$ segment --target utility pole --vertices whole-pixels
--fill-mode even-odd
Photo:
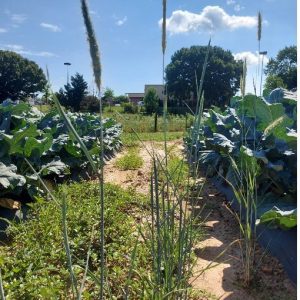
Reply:
[[[72,63],[66,62],[63,64],[67,66],[67,86],[69,83],[69,67],[71,64]]]

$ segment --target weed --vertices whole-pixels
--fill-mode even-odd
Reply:
[[[41,202],[31,204],[30,215],[27,222],[17,223],[13,222],[8,231],[9,237],[13,238],[11,245],[0,248],[0,257],[4,290],[7,298],[12,299],[70,299],[71,292],[70,279],[66,254],[63,249],[64,245],[61,226],[63,217],[55,202]],[[99,297],[99,287],[91,274],[99,277],[100,271],[99,254],[99,237],[92,232],[100,229],[100,219],[95,217],[100,213],[98,184],[83,182],[67,185],[61,185],[55,195],[58,200],[65,196],[66,206],[67,229],[72,253],[74,271],[79,283],[84,275],[83,269],[79,267],[85,264],[83,259],[90,250],[90,255],[87,274],[82,295],[84,299],[95,299]],[[150,213],[149,206],[145,198],[131,190],[126,191],[114,185],[105,184],[106,206],[104,217],[106,226],[105,238],[107,242],[105,246],[107,269],[109,277],[109,287],[113,295],[118,299],[122,297],[129,267],[131,254],[135,246],[138,231],[133,212],[137,215],[145,215]],[[140,291],[143,287],[136,272],[147,276],[151,259],[151,255],[144,243],[139,241],[136,246],[135,265],[131,280],[128,289],[133,299],[140,299]]]
[[[134,149],[130,149],[127,153],[117,160],[115,164],[118,169],[123,170],[136,170],[143,166],[143,160],[139,154],[137,149],[133,148]]]

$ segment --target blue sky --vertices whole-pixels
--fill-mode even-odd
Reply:
[[[170,61],[171,56],[174,52],[182,47],[189,47],[193,45],[206,45],[211,34],[213,45],[220,46],[231,51],[236,58],[247,57],[249,64],[249,73],[247,85],[247,90],[252,91],[252,78],[257,65],[256,15],[260,9],[264,20],[261,45],[261,50],[268,50],[268,57],[274,57],[280,49],[286,46],[296,44],[296,0],[230,0],[216,1],[194,0],[169,0],[167,13],[168,21],[168,36],[166,56],[166,64]],[[80,0],[0,0],[0,48],[15,51],[35,61],[44,69],[47,64],[50,73],[50,77],[53,88],[57,90],[66,83],[66,67],[62,64],[67,61],[71,63],[70,74],[77,72],[83,74],[91,89],[93,85],[90,60],[80,8]],[[89,5],[100,47],[103,72],[103,87],[111,87],[117,95],[129,92],[143,92],[144,84],[158,84],[162,82],[161,65],[162,61],[161,50],[161,30],[159,24],[161,17],[161,0],[90,0]]]

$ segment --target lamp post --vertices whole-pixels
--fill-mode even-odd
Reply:
[[[267,51],[261,51],[260,50],[259,55],[262,55],[262,62],[261,73],[260,88],[260,98],[262,95],[262,86],[263,72],[263,68],[264,56],[267,55]]]
[[[69,83],[69,67],[71,64],[72,63],[66,62],[63,64],[67,66],[67,86]]]

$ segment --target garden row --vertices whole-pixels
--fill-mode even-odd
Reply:
[[[212,177],[216,175],[232,188],[237,190],[248,187],[241,182],[241,174],[245,169],[241,164],[250,166],[254,170],[257,189],[257,216],[261,223],[266,223],[270,226],[288,229],[296,226],[296,176],[297,172],[296,165],[297,155],[296,118],[297,114],[296,110],[297,102],[293,99],[286,98],[281,89],[277,89],[261,97],[247,95],[243,97],[233,97],[230,106],[223,110],[217,107],[213,107],[204,113],[203,124],[198,142],[192,146],[192,139],[187,139],[186,142],[190,148],[193,146],[197,153],[197,160],[203,165],[207,165],[207,175]]]
[[[91,174],[89,165],[85,156],[82,151],[78,142],[69,133],[66,125],[55,109],[46,114],[41,113],[40,111],[24,103],[17,104],[7,103],[0,104],[0,197],[18,197],[23,196],[22,199],[31,199],[38,195],[42,191],[39,178],[47,179],[60,182],[69,178],[73,179],[86,178]],[[84,142],[93,158],[96,163],[100,163],[100,142],[98,138],[100,135],[100,122],[98,116],[87,113],[72,113],[68,112],[67,115],[78,133]],[[105,156],[110,155],[121,146],[121,125],[116,123],[112,118],[103,119],[104,147]],[[34,169],[37,173],[33,171],[32,166]]]

